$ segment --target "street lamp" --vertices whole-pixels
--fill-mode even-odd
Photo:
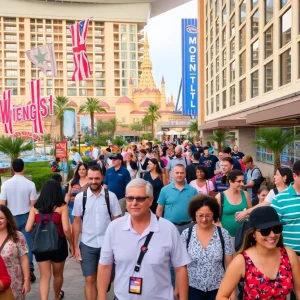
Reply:
[[[81,151],[80,146],[80,142],[82,135],[79,131],[78,135],[79,147],[79,153],[81,156],[81,152],[80,149]]]

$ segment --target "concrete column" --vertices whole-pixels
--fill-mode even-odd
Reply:
[[[212,146],[213,145],[213,141],[209,140],[208,137],[209,135],[213,134],[213,130],[209,131],[210,130],[204,130],[206,131],[201,131],[200,136],[202,136],[202,145],[206,145],[208,141],[211,142]]]
[[[252,156],[255,161],[256,155],[256,147],[253,143],[253,141],[255,138],[255,127],[240,127],[239,130],[238,135],[238,139],[237,143],[239,146],[240,151],[246,154]]]

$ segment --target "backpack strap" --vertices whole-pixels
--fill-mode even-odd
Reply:
[[[274,193],[276,196],[279,192],[277,188],[275,188],[277,187],[273,188]]]
[[[186,243],[186,248],[188,251],[188,247],[190,242],[192,231],[192,230],[194,226],[190,226],[192,227],[189,227],[187,240]]]
[[[112,216],[110,208],[109,194],[107,189],[104,189],[105,195],[105,200],[107,207],[108,212],[111,222],[112,220]]]
[[[226,270],[225,265],[225,246],[224,239],[222,233],[221,227],[217,226],[218,233],[221,243],[223,256],[222,259],[222,265],[224,269],[225,270]]]
[[[220,195],[221,209],[220,216],[219,220],[221,221],[222,216],[224,207],[224,192],[221,192]]]
[[[82,216],[81,219],[82,217],[82,221],[85,213],[86,206],[87,196],[87,190],[86,190],[84,191],[83,191],[82,206],[83,210],[82,212]]]

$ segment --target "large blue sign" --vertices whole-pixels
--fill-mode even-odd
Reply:
[[[198,38],[197,31],[197,19],[182,19],[182,114],[192,116],[198,115],[198,49],[197,42]]]

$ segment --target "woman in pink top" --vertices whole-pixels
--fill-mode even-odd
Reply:
[[[40,299],[47,300],[49,296],[51,273],[53,273],[54,280],[53,285],[55,296],[55,300],[59,300],[64,297],[64,293],[61,289],[63,282],[63,272],[66,258],[68,257],[68,248],[67,239],[69,243],[71,257],[73,254],[73,242],[69,223],[68,212],[68,206],[63,198],[60,185],[56,180],[50,179],[44,184],[39,197],[35,205],[31,208],[29,217],[25,229],[28,232],[32,231],[35,224],[42,222],[41,214],[46,218],[51,214],[51,221],[56,225],[60,239],[60,248],[56,251],[34,254],[39,267],[41,276],[40,277]]]
[[[197,179],[190,182],[190,185],[195,188],[198,192],[212,197],[215,197],[214,187],[213,183],[209,180],[208,179],[208,174],[206,168],[203,166],[197,166],[196,171],[196,175]]]

